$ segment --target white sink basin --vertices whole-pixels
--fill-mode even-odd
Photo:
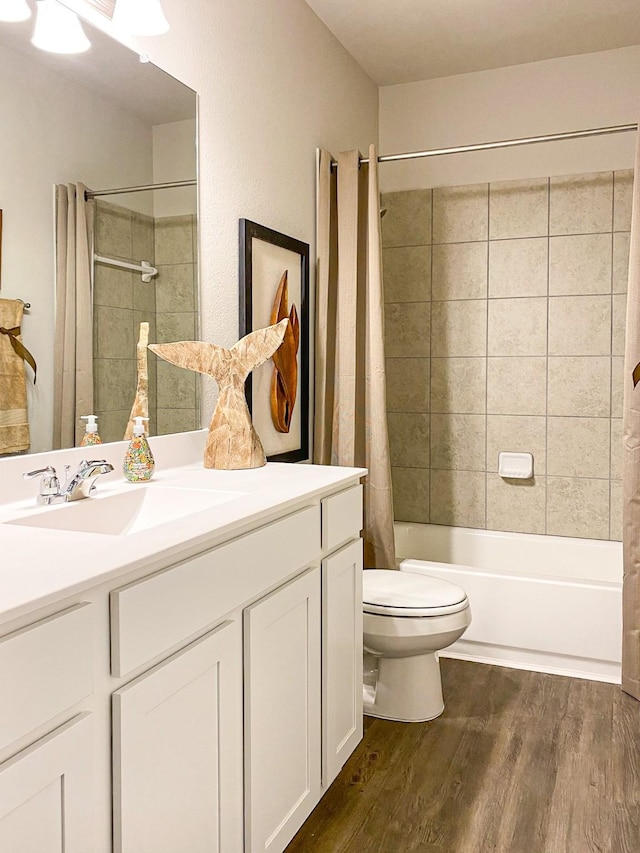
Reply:
[[[207,510],[213,510],[216,506],[241,497],[245,493],[168,487],[136,484],[126,491],[102,497],[98,496],[49,508],[23,517],[11,519],[4,523],[41,528],[121,536],[135,534]]]

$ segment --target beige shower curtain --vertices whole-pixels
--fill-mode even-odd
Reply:
[[[395,562],[391,476],[387,428],[384,350],[384,309],[377,154],[375,146],[369,148],[369,164],[359,167],[359,152],[354,150],[337,155],[337,169],[331,169],[332,155],[325,151],[319,152],[318,173],[318,196],[315,419],[314,426],[314,463],[368,467],[364,489],[364,539],[365,565],[369,568],[394,568]]]
[[[56,185],[55,201],[56,213],[56,310],[54,356],[54,406],[53,449],[69,447],[79,444],[84,429],[80,417],[94,412],[93,387],[93,327],[92,304],[93,237],[94,202],[85,200],[85,185],[80,184]]]

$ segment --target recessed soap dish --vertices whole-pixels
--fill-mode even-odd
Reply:
[[[533,455],[528,452],[499,452],[498,472],[501,477],[511,479],[529,479],[533,477]]]

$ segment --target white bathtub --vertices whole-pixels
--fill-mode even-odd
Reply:
[[[617,542],[498,532],[431,525],[399,523],[395,525],[397,554],[403,569],[436,576],[457,584],[466,590],[471,605],[472,623],[462,639],[443,652],[440,656],[466,659],[512,667],[560,674],[616,683],[620,682],[622,590],[622,544]]]

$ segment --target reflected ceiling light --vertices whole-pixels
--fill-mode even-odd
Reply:
[[[169,30],[169,24],[164,14],[159,0],[117,0],[112,20],[115,26],[132,35],[145,36],[152,36],[164,34]]]
[[[45,51],[60,54],[72,54],[85,52],[91,46],[78,17],[74,12],[54,0],[37,0],[37,14],[34,32],[31,42],[34,46]]]
[[[0,0],[0,21],[5,22],[18,22],[27,20],[31,15],[31,11],[26,0]]]

